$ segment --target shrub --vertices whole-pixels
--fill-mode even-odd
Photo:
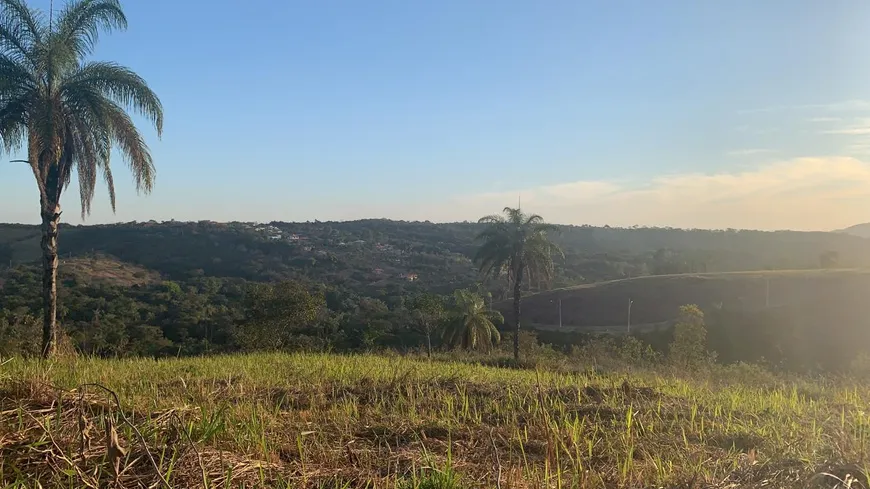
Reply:
[[[726,385],[759,386],[763,386],[776,385],[778,380],[776,376],[762,365],[743,362],[738,362],[728,365],[720,366],[712,370],[712,375],[713,379]]]
[[[680,307],[679,318],[674,329],[674,338],[669,348],[668,358],[673,365],[685,369],[695,369],[710,363],[711,357],[707,350],[707,331],[704,321],[704,313],[695,305],[685,305]]]
[[[625,336],[622,340],[619,346],[618,351],[619,358],[628,365],[645,367],[652,366],[660,360],[660,354],[652,348],[652,346],[633,336]]]

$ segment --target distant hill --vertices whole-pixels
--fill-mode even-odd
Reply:
[[[299,280],[339,286],[372,296],[395,295],[404,291],[429,290],[444,293],[473,284],[479,278],[471,260],[476,248],[475,236],[481,228],[477,223],[440,224],[375,219],[344,222],[273,223],[155,222],[89,226],[61,225],[60,251],[64,259],[100,254],[174,280],[197,276],[240,278],[253,281]],[[849,234],[816,232],[719,230],[691,230],[664,228],[618,228],[583,226],[561,226],[554,238],[566,253],[557,263],[557,274],[551,284],[529,284],[530,292],[641,276],[767,270],[870,267],[870,241]],[[38,262],[40,255],[38,226],[0,224],[0,266]],[[504,291],[500,284],[491,284],[497,300]]]
[[[864,238],[870,238],[870,223],[862,223],[860,224],[854,225],[844,229],[835,231],[837,233],[847,234]]]

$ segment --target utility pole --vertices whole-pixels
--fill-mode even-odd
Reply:
[[[558,326],[561,330],[563,324],[562,319],[562,301],[561,297],[557,299],[558,311]],[[554,303],[555,301],[551,299],[549,303]]]
[[[629,298],[628,302],[627,315],[627,334],[631,335],[631,307],[633,303],[632,299]]]
[[[770,293],[770,280],[768,276],[766,279],[766,294],[765,307],[768,308],[770,307],[770,303],[769,299]]]

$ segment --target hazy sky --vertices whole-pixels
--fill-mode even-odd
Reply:
[[[165,136],[160,142],[147,132],[159,172],[154,194],[139,198],[117,158],[118,212],[112,215],[104,193],[99,193],[90,222],[145,220],[320,220],[380,217],[415,220],[472,220],[523,199],[523,207],[557,223],[709,227],[832,229],[870,220],[870,2],[862,0],[596,1],[439,0],[430,1],[125,0],[130,30],[104,37],[95,58],[116,60],[147,78],[166,106]],[[28,168],[4,154],[0,163],[0,221],[37,222],[38,194]],[[77,189],[71,186],[64,200],[66,221],[80,224]],[[47,7],[49,0],[33,0],[34,5]]]

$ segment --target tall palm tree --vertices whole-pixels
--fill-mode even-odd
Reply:
[[[525,280],[550,280],[554,272],[553,255],[562,255],[561,249],[549,240],[548,233],[558,230],[555,226],[545,223],[541,216],[524,214],[519,208],[506,207],[501,215],[492,215],[481,218],[479,222],[486,225],[476,238],[482,243],[474,258],[482,274],[496,278],[505,274],[513,290],[514,336],[514,358],[519,361],[519,337],[521,310],[521,288]]]
[[[60,12],[44,12],[27,6],[23,0],[0,0],[0,138],[6,151],[10,152],[26,145],[27,157],[25,161],[32,169],[39,190],[42,228],[43,274],[43,355],[50,358],[56,351],[58,330],[56,321],[57,301],[58,227],[61,214],[61,195],[71,182],[73,172],[77,173],[83,219],[90,212],[98,174],[102,176],[107,186],[113,212],[116,203],[110,156],[113,147],[117,148],[130,168],[138,191],[151,192],[156,172],[149,149],[127,111],[131,109],[150,120],[160,136],[162,132],[163,110],[160,101],[141,77],[125,67],[109,62],[88,61],[101,32],[126,28],[127,21],[118,0],[70,0]]]
[[[489,311],[486,307],[483,297],[469,290],[455,290],[454,295],[454,301],[452,315],[444,330],[443,337],[446,344],[451,347],[460,346],[465,349],[488,349],[500,341],[500,336],[497,326],[503,323],[503,317],[496,311]]]

